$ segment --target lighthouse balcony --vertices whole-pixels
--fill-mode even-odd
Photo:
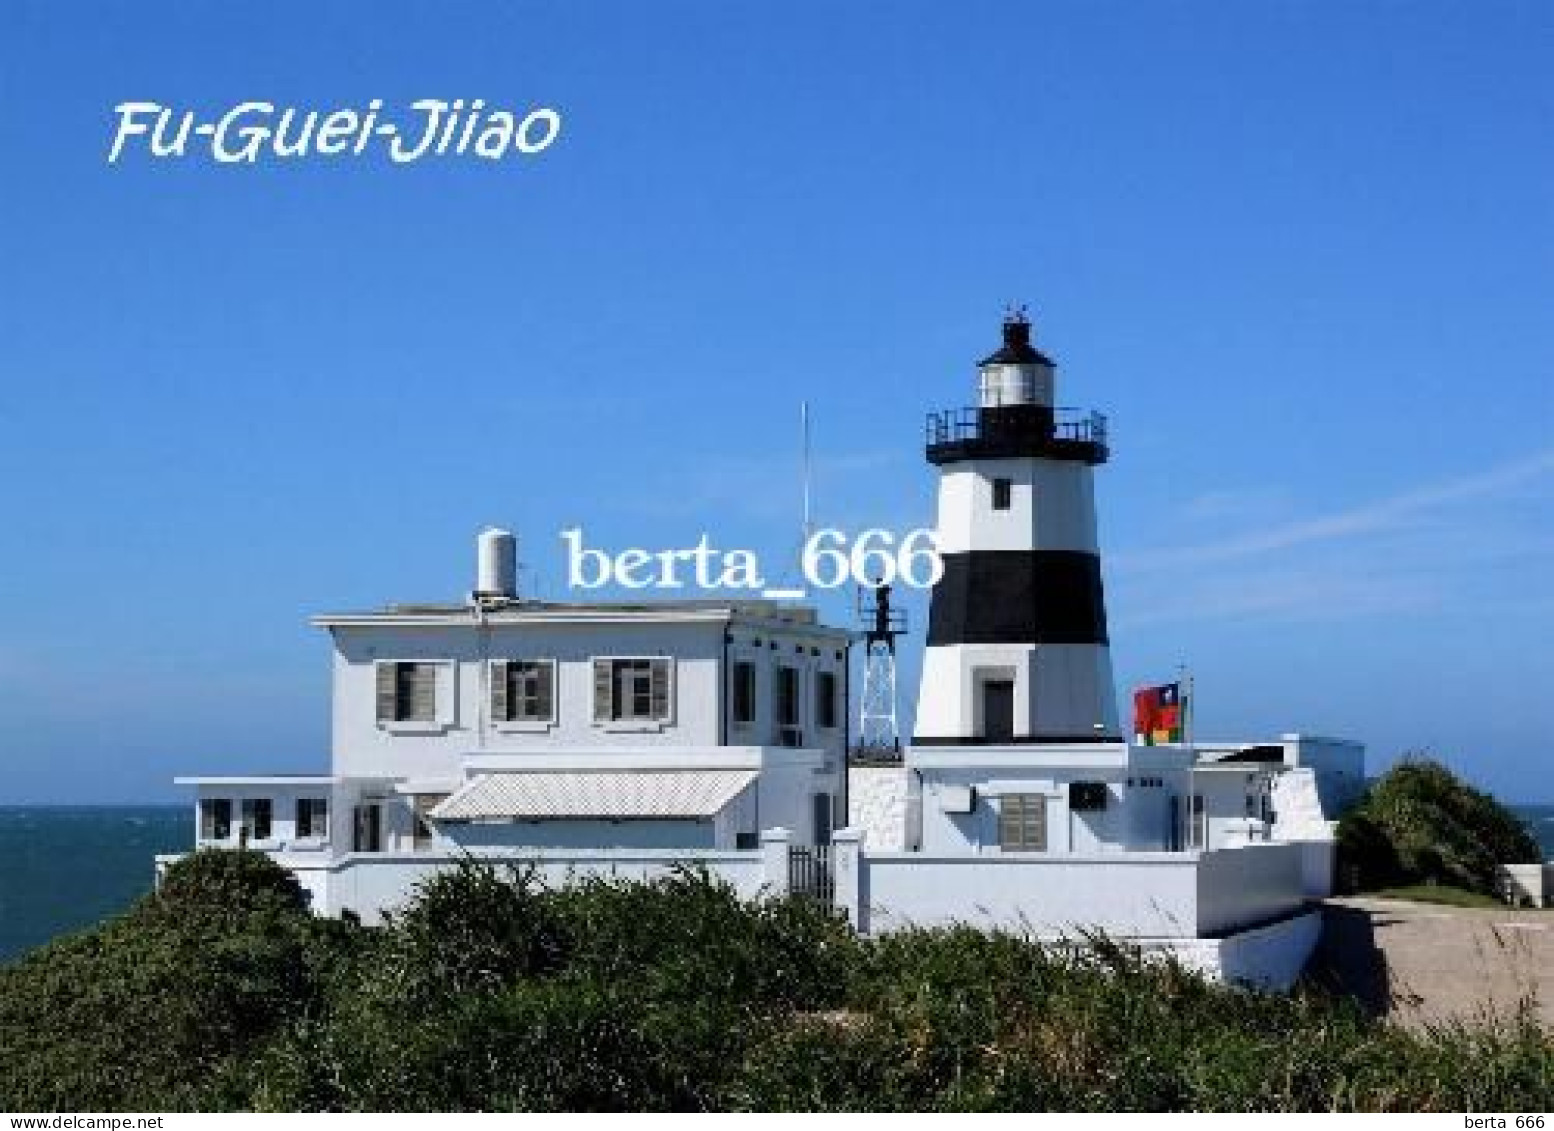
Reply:
[[[1093,465],[1105,463],[1109,456],[1108,424],[1104,414],[1087,410],[1028,404],[952,408],[926,414],[926,454],[930,464],[941,465],[969,459],[1035,457],[1080,461]]]

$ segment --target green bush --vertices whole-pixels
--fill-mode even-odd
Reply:
[[[0,972],[0,1106],[10,1109],[553,1110],[1162,1110],[1533,1110],[1547,1108],[1554,1082],[1554,1042],[1528,1020],[1412,1034],[1317,993],[1261,994],[1210,983],[1177,966],[1099,937],[1056,948],[1009,934],[960,929],[912,931],[860,940],[836,917],[805,900],[741,901],[729,887],[692,870],[644,883],[593,880],[551,891],[525,871],[470,862],[427,881],[405,911],[375,930],[312,919],[282,872],[251,854],[199,854],[177,867],[159,894],[97,930],[55,944]]]
[[[55,942],[0,970],[0,1108],[11,1110],[165,1110],[205,1105],[212,1081],[271,1034],[320,1008],[328,968],[350,947],[346,927],[311,917],[293,878],[267,858],[253,852],[199,852],[172,866],[161,889],[120,917],[82,934]]]
[[[1490,795],[1467,784],[1438,762],[1410,757],[1374,782],[1363,799],[1340,820],[1338,834],[1339,876],[1349,890],[1367,890],[1413,884],[1444,884],[1492,895],[1497,892],[1499,864],[1541,860],[1539,846],[1523,823]]]

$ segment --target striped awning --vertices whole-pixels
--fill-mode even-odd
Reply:
[[[614,771],[499,772],[477,776],[430,812],[432,820],[453,821],[516,819],[541,819],[712,818],[756,780],[758,770],[654,770],[625,772]]]

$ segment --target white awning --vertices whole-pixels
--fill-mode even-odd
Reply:
[[[758,770],[657,770],[643,771],[502,772],[479,775],[429,813],[433,820],[460,821],[501,819],[658,818],[699,819],[713,817],[755,781]]]

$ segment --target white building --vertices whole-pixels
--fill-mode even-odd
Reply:
[[[703,864],[746,894],[797,889],[831,901],[862,931],[959,921],[1059,937],[1094,928],[1173,952],[1213,972],[1279,985],[1298,974],[1319,927],[1308,898],[1325,895],[1331,869],[1331,812],[1363,782],[1362,751],[1355,745],[1289,735],[1278,743],[1130,746],[1119,729],[1095,519],[1094,470],[1110,457],[1105,419],[1056,409],[1054,363],[1031,345],[1029,324],[1019,315],[1005,321],[1003,347],[980,363],[976,406],[930,416],[927,458],[940,469],[937,522],[945,571],[933,594],[914,739],[901,764],[847,767],[849,634],[818,622],[812,609],[754,600],[567,604],[520,600],[513,587],[515,546],[505,531],[481,535],[477,585],[467,601],[318,616],[333,641],[334,720],[330,773],[321,777],[181,778],[196,788],[200,847],[245,844],[271,853],[305,883],[320,913],[353,912],[370,921],[411,896],[416,882],[468,854],[525,860],[553,883],[584,873],[644,877],[685,862]]]
[[[382,610],[317,616],[333,643],[333,748],[328,776],[181,777],[197,790],[198,847],[248,845],[308,870],[349,857],[361,862],[485,849],[588,850],[757,850],[760,829],[781,826],[799,843],[826,843],[845,808],[847,633],[818,623],[812,609],[758,601],[559,604],[520,600],[508,590],[457,604],[392,606]]]

